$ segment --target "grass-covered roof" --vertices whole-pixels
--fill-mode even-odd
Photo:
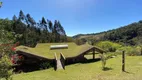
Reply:
[[[58,58],[59,58],[61,52],[66,58],[69,57],[74,57],[79,55],[86,50],[93,48],[94,47],[88,44],[81,45],[79,46],[74,43],[38,43],[35,48],[28,47],[24,46],[19,46],[15,49],[18,51],[18,50],[21,51],[35,55],[43,57],[50,59],[54,59],[55,57],[54,58],[54,53],[56,53]],[[66,49],[50,49],[50,46],[53,45],[63,45],[66,44],[68,45],[68,48]]]

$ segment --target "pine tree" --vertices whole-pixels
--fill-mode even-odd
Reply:
[[[27,14],[26,16],[26,20],[27,24],[31,25],[29,26],[34,26],[36,23],[34,19],[29,15],[31,14]]]
[[[60,23],[58,20],[58,22],[59,32],[58,32],[60,35],[61,42],[65,42],[66,40],[66,33],[64,29]]]
[[[19,15],[19,16],[18,20],[22,22],[23,21],[24,23],[25,17],[25,16],[22,10],[20,10]]]
[[[53,30],[53,23],[49,20],[47,20],[48,24],[49,33],[48,36],[49,37],[48,40],[49,42],[53,42],[53,32],[52,34]]]
[[[58,22],[59,21],[55,20],[53,30],[54,42],[59,42],[60,40],[60,34],[57,32],[59,31]]]
[[[13,21],[17,21],[18,20],[15,14],[12,19]]]
[[[41,30],[42,30],[41,36],[42,34],[41,38],[42,40],[40,41],[45,42],[50,42],[48,40],[49,36],[48,31],[48,25],[44,17],[43,16],[41,22],[40,20],[40,25],[39,25]]]

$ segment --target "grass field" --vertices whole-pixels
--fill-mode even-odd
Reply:
[[[127,56],[126,59],[126,71],[128,72],[122,72],[121,69],[121,56],[119,55],[118,57],[112,58],[107,61],[107,63],[106,67],[109,67],[110,69],[111,70],[103,71],[101,69],[101,61],[89,63],[79,63],[66,66],[66,70],[62,70],[54,71],[54,69],[52,68],[45,70],[38,71],[26,73],[17,74],[13,75],[13,80],[141,80],[142,78],[142,56]]]
[[[59,58],[60,53],[64,53],[62,54],[66,57],[73,57],[78,55],[82,52],[81,51],[91,48],[93,46],[91,46],[87,44],[86,44],[79,46],[74,43],[41,43],[37,44],[35,48],[32,48],[24,46],[20,46],[15,49],[19,50],[33,54],[35,54],[39,56],[45,57],[50,59],[54,59],[54,53],[56,53]],[[59,45],[60,44],[68,44],[68,49],[58,49],[50,50],[50,46],[53,45]]]

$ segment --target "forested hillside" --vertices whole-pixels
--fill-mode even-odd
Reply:
[[[37,23],[34,19],[30,14],[24,14],[22,10],[21,9],[18,16],[13,16],[12,20],[6,19],[0,19],[0,30],[1,32],[0,37],[4,42],[6,38],[9,42],[9,43],[13,43],[18,42],[22,45],[31,46],[35,46],[37,42],[38,43],[57,42],[62,42],[73,41],[73,39],[69,37],[67,37],[66,33],[63,27],[60,22],[61,21],[56,20],[53,22],[50,20],[43,17]],[[107,40],[111,41],[116,42],[127,45],[137,45],[141,43],[142,41],[142,21],[139,21],[119,28],[103,32],[98,33],[86,34],[79,34],[75,36],[73,36],[74,39],[80,39],[84,42],[90,40],[94,42],[97,41],[103,41]],[[80,40],[76,40],[78,41]]]
[[[51,20],[45,19],[43,16],[39,22],[36,22],[33,17],[29,14],[24,14],[22,10],[19,12],[19,16],[15,16],[15,14],[12,19],[13,20],[5,19],[0,19],[0,26],[1,34],[0,32],[1,39],[2,37],[4,42],[7,37],[10,40],[9,43],[19,42],[22,45],[31,46],[35,46],[38,42],[42,43],[49,42],[66,42],[67,40],[66,32],[65,31],[63,27],[60,22],[61,21],[55,20],[53,23]],[[5,39],[4,37],[5,35]]]
[[[120,28],[107,31],[98,33],[94,34],[96,33],[88,34],[80,34],[73,37],[73,38],[78,39],[84,39],[82,40],[87,39],[85,40],[91,39],[96,41],[100,41],[109,40],[115,42],[121,43],[127,45],[137,45],[141,43],[142,41],[142,21],[138,21],[140,22],[137,22],[130,24],[126,26],[120,27]]]

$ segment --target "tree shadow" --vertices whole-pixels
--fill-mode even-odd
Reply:
[[[105,67],[101,70],[106,71],[113,70],[113,69],[109,67]]]
[[[126,71],[122,71],[125,73],[131,74],[135,74],[134,73]]]
[[[66,67],[68,65],[70,65],[79,63],[82,64],[87,64],[100,61],[102,59],[98,58],[92,59],[88,59],[84,58],[84,60],[79,61],[75,61],[65,62]]]
[[[88,59],[84,61],[80,62],[80,63],[84,64],[88,63],[97,62],[101,60],[100,58],[95,58],[97,59]]]

